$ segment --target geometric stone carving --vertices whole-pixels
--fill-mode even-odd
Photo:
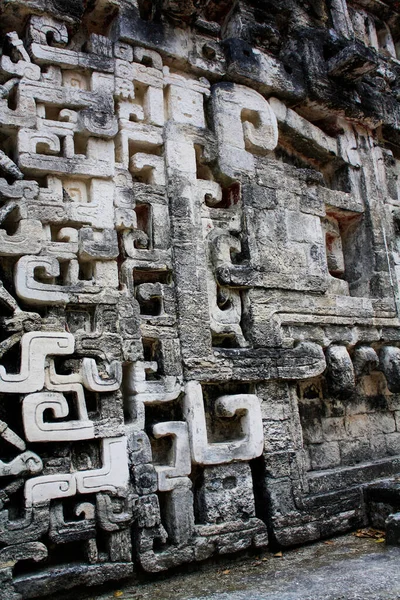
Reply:
[[[34,254],[40,251],[42,244],[42,225],[39,221],[26,219],[26,220],[21,221],[16,232],[9,236],[4,230],[0,230],[0,256],[9,256],[25,254],[25,253]]]
[[[81,502],[75,506],[74,513],[76,517],[84,516],[84,518],[76,521],[65,521],[63,507],[61,502],[55,502],[50,511],[50,519],[49,538],[55,543],[62,543],[74,541],[78,539],[83,540],[94,538],[96,533],[95,510],[94,505],[89,502]]]
[[[113,497],[108,493],[98,493],[96,496],[96,505],[97,513],[96,515],[103,530],[108,531],[118,531],[125,528],[131,524],[134,519],[136,511],[135,508],[137,497],[128,494],[127,498],[117,501],[114,504]],[[122,501],[122,509],[120,505]]]
[[[120,364],[118,361],[114,361],[110,364],[109,371],[109,377],[103,378],[99,375],[95,360],[90,358],[84,357],[82,364],[82,382],[87,389],[96,392],[112,392],[118,390],[122,381],[122,369]]]
[[[237,414],[241,416],[240,420],[242,435],[241,439],[215,443],[208,443],[206,422],[201,385],[195,381],[187,382],[185,387],[184,414],[188,424],[192,459],[194,463],[208,465],[229,463],[235,460],[247,461],[257,457],[263,452],[263,432],[262,419],[259,399],[254,394],[240,394],[219,397],[215,404],[215,411],[217,416],[223,418],[232,418]]]
[[[126,451],[126,437],[108,438],[102,440],[102,456],[103,468],[85,471],[81,471],[75,474],[61,474],[40,476],[27,480],[25,487],[25,500],[27,508],[49,502],[52,499],[63,498],[73,496],[77,493],[92,493],[105,491],[116,492],[127,487],[129,479]]]
[[[19,298],[32,304],[58,304],[68,302],[69,298],[68,294],[63,291],[63,287],[58,285],[41,283],[35,280],[35,272],[40,269],[46,278],[50,279],[60,276],[60,268],[59,263],[55,257],[44,257],[24,256],[17,262],[15,273],[15,285],[17,294]]]
[[[0,461],[0,477],[17,476],[27,474],[34,475],[40,472],[43,467],[42,461],[38,455],[31,451],[26,451],[7,463]]]
[[[240,325],[242,314],[242,302],[239,290],[221,286],[217,286],[213,271],[209,265],[209,272],[207,281],[208,289],[211,331],[216,335],[232,335],[235,339],[238,346],[243,347],[247,346],[247,342],[244,338]],[[226,267],[226,263],[232,267],[231,254],[235,252],[239,253],[241,249],[240,241],[225,231],[215,228],[209,235],[209,240],[211,259],[214,269],[219,273]]]
[[[158,481],[158,491],[167,492],[165,524],[170,540],[176,544],[187,543],[193,531],[194,523],[192,484],[188,476],[191,472],[190,450],[187,424],[183,422],[160,422],[153,427],[153,434],[156,439],[167,436],[171,436],[173,441],[172,453],[174,465],[155,465]]]
[[[173,451],[174,465],[156,465],[155,467],[158,477],[158,489],[161,491],[170,491],[180,485],[187,485],[190,481],[187,476],[190,475],[191,469],[190,452],[187,423],[182,422],[163,422],[156,424],[153,428],[153,435],[157,438],[170,435],[173,439]]]
[[[250,174],[254,173],[254,160],[252,153],[266,153],[276,147],[278,139],[278,131],[276,117],[266,100],[257,92],[241,85],[220,83],[212,86],[212,96],[215,127],[219,150],[219,167],[223,175],[234,179],[240,171]]]
[[[62,441],[69,441],[86,439],[90,439],[94,437],[94,427],[93,422],[88,419],[83,389],[81,386],[76,386],[76,408],[79,418],[74,420],[59,422],[44,422],[44,411],[51,411],[53,418],[61,419],[67,417],[70,412],[67,400],[63,394],[59,392],[41,392],[27,395],[24,399],[23,404],[23,417],[25,429],[25,434],[28,441],[35,442]]]
[[[45,360],[48,355],[63,355],[72,354],[74,347],[74,339],[71,334],[64,332],[30,332],[24,334],[21,340],[21,365],[19,374],[6,373],[4,367],[0,365],[0,392],[7,393],[28,393],[35,392],[43,388],[45,379]]]
[[[130,365],[126,375],[128,375],[125,383],[127,393],[135,395],[135,400],[146,403],[168,402],[177,398],[181,392],[181,386],[174,376],[166,376],[159,379],[146,379],[146,374],[156,373],[158,369],[156,361],[148,362],[137,361],[134,365]]]
[[[153,573],[226,553],[266,546],[269,532],[281,546],[301,543],[364,524],[369,515],[355,487],[397,473],[400,453],[399,246],[400,167],[397,125],[400,121],[395,42],[397,10],[381,0],[379,18],[372,2],[331,1],[313,13],[301,2],[278,13],[270,4],[237,0],[233,12],[227,2],[49,2],[39,10],[34,2],[2,2],[0,26],[0,485],[0,539],[4,598],[32,597],[131,575],[138,565]],[[18,560],[26,561],[22,569],[11,570]],[[35,566],[34,557],[49,559]]]
[[[58,473],[56,474],[37,477],[27,480],[25,487],[25,501],[27,509],[34,506],[48,503],[51,499],[63,498],[75,495],[77,491],[76,480],[74,474],[64,474]]]
[[[125,437],[117,438],[106,438],[102,440],[102,459],[103,467],[94,470],[82,471],[76,474],[77,487],[78,493],[92,493],[106,491],[114,493],[123,490],[127,487],[129,478]]]

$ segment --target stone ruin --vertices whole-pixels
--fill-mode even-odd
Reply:
[[[0,6],[0,254],[1,258],[0,383],[0,582],[2,600],[20,600],[166,569],[244,550],[293,546],[371,523],[387,527],[391,543],[399,542],[400,396],[400,5],[378,0],[96,0],[3,0]]]

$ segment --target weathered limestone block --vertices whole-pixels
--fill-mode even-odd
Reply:
[[[400,388],[400,349],[396,347],[384,346],[381,351],[380,356],[380,365],[383,372],[386,378],[388,385],[389,390],[393,392],[397,392]]]
[[[337,143],[335,139],[328,136],[321,130],[299,115],[295,111],[288,108],[279,100],[272,97],[269,101],[271,107],[277,118],[279,128],[282,132],[283,136],[287,135],[289,139],[289,143],[293,143],[294,147],[299,151],[304,151],[304,145],[307,145],[307,153],[323,160],[326,160],[329,155],[333,156],[337,154]]]
[[[379,364],[379,359],[377,354],[375,350],[368,346],[358,346],[354,351],[353,360],[353,364],[356,377],[360,377],[363,375],[368,374],[372,371],[378,368]]]
[[[15,0],[1,4],[0,40],[0,528],[2,593],[6,600],[22,600],[132,575],[139,567],[150,573],[268,544],[268,532],[281,545],[302,543],[365,524],[371,516],[360,492],[374,480],[398,475],[400,450],[399,349],[399,287],[400,115],[396,37],[400,24],[400,13],[394,4],[337,0],[316,6],[294,0],[277,10],[269,3],[231,2],[99,2],[48,3],[40,8]]]
[[[136,515],[136,504],[138,499],[136,495],[128,491],[126,497],[118,497],[115,500],[111,494],[103,493],[98,493],[96,496],[96,514],[102,529],[109,532],[118,531],[125,529],[132,523]]]
[[[47,549],[45,545],[39,542],[31,542],[29,543],[12,545],[2,549],[0,552],[0,569],[4,569],[4,565],[13,566],[19,561],[32,559],[36,562],[39,562],[47,558]]]
[[[57,333],[53,332],[31,332],[26,334],[22,337],[21,344],[21,364],[20,373],[6,373],[4,367],[0,365],[0,391],[7,393],[29,393],[38,391],[44,386],[45,378],[45,358],[49,355],[67,355],[72,353],[74,348],[74,339],[71,334],[64,332]]]
[[[252,175],[255,170],[253,154],[264,154],[276,148],[278,137],[277,120],[269,104],[260,94],[243,86],[221,83],[213,86],[212,95],[214,118],[214,123],[219,149],[219,168],[223,176],[235,179],[240,172]]]
[[[377,62],[373,53],[368,49],[356,43],[355,44],[347,47],[329,60],[328,65],[328,72],[331,77],[341,77],[349,81],[354,81],[373,71],[377,69]]]
[[[41,221],[25,219],[19,222],[17,231],[10,236],[4,229],[0,229],[0,256],[20,256],[24,254],[28,254],[30,255],[39,253],[42,247],[42,226]]]
[[[165,502],[166,506],[165,511],[165,525],[168,535],[169,540],[174,544],[183,544],[188,543],[193,534],[194,528],[193,495],[189,485],[178,485],[169,492],[167,492]]]
[[[48,532],[50,520],[49,503],[42,506],[27,508],[23,517],[19,519],[14,519],[10,518],[8,511],[4,510],[0,511],[0,535],[1,543],[8,545],[14,544],[17,536],[20,543],[27,542],[31,542],[36,540]]]
[[[332,393],[342,395],[351,394],[355,387],[355,377],[353,364],[345,346],[337,345],[332,345],[327,348],[326,354],[328,377],[329,385]]]
[[[203,474],[203,483],[197,491],[195,500],[199,523],[217,524],[226,521],[234,521],[238,519],[247,519],[255,516],[254,501],[250,468],[246,463],[233,463],[228,466],[220,466],[206,467]]]
[[[66,543],[70,541],[81,540],[89,540],[94,538],[96,533],[95,512],[95,506],[89,502],[82,502],[76,505],[74,512],[77,517],[84,516],[84,520],[72,521],[65,521],[63,510],[63,506],[61,502],[55,502],[50,511],[50,519],[49,538],[55,543]]]
[[[168,111],[169,118],[178,123],[185,124],[189,124],[201,128],[205,128],[206,124],[203,103],[204,99],[210,95],[209,85],[208,81],[203,78],[198,81],[169,73],[164,67],[165,83],[167,85]]]
[[[31,451],[25,451],[11,461],[6,463],[0,460],[0,477],[15,476],[27,474],[35,475],[41,471],[43,467],[42,461],[38,455]]]
[[[262,419],[259,399],[254,394],[240,394],[229,396],[222,396],[217,400],[215,405],[216,415],[223,418],[233,418],[237,413],[242,415],[241,426],[243,439],[229,441],[213,444],[208,442],[202,390],[201,385],[195,381],[186,383],[184,406],[184,414],[188,422],[192,459],[194,463],[205,465],[211,465],[231,462],[235,460],[250,460],[257,457],[262,453],[263,445]]]

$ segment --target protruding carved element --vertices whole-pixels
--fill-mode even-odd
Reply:
[[[353,356],[353,364],[356,377],[359,378],[363,375],[366,375],[370,373],[374,370],[378,368],[379,364],[379,360],[378,356],[376,352],[372,347],[368,346],[360,346],[355,348]]]
[[[113,361],[110,366],[110,370],[109,377],[105,378],[101,377],[98,371],[95,359],[85,358],[83,360],[82,369],[83,383],[87,389],[96,392],[111,392],[119,389],[122,381],[122,369],[121,364],[117,361]]]
[[[41,561],[47,558],[48,554],[47,548],[43,543],[37,542],[31,542],[29,543],[12,545],[0,550],[0,569],[5,567],[4,565],[10,566],[10,565],[14,566],[18,562],[25,560],[33,560],[37,562]]]
[[[70,300],[67,292],[63,291],[63,286],[55,284],[38,282],[35,278],[35,272],[40,269],[44,277],[50,281],[60,275],[60,265],[56,258],[50,257],[44,257],[24,256],[17,262],[15,273],[15,286],[17,295],[23,300],[35,305],[46,304],[65,304]]]
[[[98,493],[96,496],[96,504],[97,518],[102,529],[109,532],[122,530],[126,528],[131,524],[135,517],[135,505],[138,497],[131,494],[129,494],[125,497],[120,497],[113,499],[113,497],[106,493]]]
[[[215,412],[218,417],[229,419],[237,414],[241,415],[241,428],[243,437],[239,440],[234,440],[209,444],[208,440],[202,389],[200,384],[195,381],[187,382],[185,389],[184,410],[185,417],[188,423],[192,459],[194,463],[209,465],[229,463],[235,460],[250,460],[259,456],[263,449],[263,434],[262,419],[259,399],[254,394],[238,394],[230,396],[222,396],[215,402]]]
[[[41,71],[39,66],[31,62],[31,59],[23,44],[22,40],[20,40],[16,32],[11,32],[6,35],[6,41],[9,46],[11,56],[3,54],[0,60],[0,69],[10,75],[14,75],[18,77],[23,77],[27,79],[37,81],[40,79]]]
[[[28,475],[35,475],[42,471],[43,467],[42,461],[38,455],[31,451],[25,451],[8,463],[0,461],[0,477]]]
[[[240,85],[220,83],[213,86],[212,91],[212,96],[214,115],[214,124],[218,142],[219,154],[219,167],[222,174],[227,177],[235,179],[241,173],[246,173],[250,175],[254,172],[254,160],[251,154],[264,154],[272,150],[276,147],[278,139],[278,129],[275,115],[268,103],[258,92]]]
[[[349,394],[353,392],[355,387],[355,377],[353,364],[349,354],[345,346],[339,345],[330,345],[326,351],[327,371],[327,377],[331,393],[340,395],[345,394]]]
[[[380,356],[380,366],[386,378],[389,390],[393,393],[398,393],[400,390],[400,348],[392,346],[385,346],[381,349]]]
[[[164,422],[156,424],[153,428],[153,435],[157,438],[168,436],[173,437],[173,453],[174,465],[156,465],[156,470],[158,478],[158,489],[161,491],[170,491],[179,485],[183,485],[190,483],[187,478],[191,471],[190,450],[187,424],[183,422],[169,422]]]
[[[103,468],[90,470],[67,474],[46,475],[29,479],[25,485],[25,499],[27,508],[47,503],[51,499],[63,498],[73,496],[77,493],[94,493],[104,491],[115,493],[121,490],[125,490],[128,484],[129,476],[126,452],[126,437],[108,438],[102,440],[102,456]]]
[[[351,82],[359,79],[377,69],[378,65],[377,58],[372,51],[361,44],[356,43],[347,46],[329,60],[327,66],[329,75],[336,78],[340,77]]]
[[[6,393],[28,393],[35,392],[43,388],[45,379],[45,358],[49,355],[65,355],[72,354],[74,347],[74,339],[72,335],[68,333],[40,332],[31,332],[26,334],[22,337],[21,344],[21,369],[19,374],[10,374],[6,372],[3,366],[0,366],[0,391]]]
[[[59,422],[56,421],[44,422],[44,416],[45,411],[51,411],[53,418],[60,419],[67,417],[70,412],[67,400],[63,394],[58,392],[42,392],[28,395],[24,398],[23,405],[23,416],[26,438],[32,442],[59,441],[68,441],[90,439],[94,437],[94,425],[88,418],[83,390],[81,386],[77,386],[76,393],[77,400],[76,405],[79,419]]]
[[[182,391],[182,387],[175,376],[163,376],[159,379],[147,379],[145,375],[158,372],[158,366],[156,362],[145,362],[137,361],[136,363],[128,366],[126,380],[125,384],[127,393],[136,395],[136,400],[145,403],[167,402],[176,399]]]
[[[65,521],[62,502],[56,501],[50,510],[50,520],[49,537],[53,543],[65,543],[70,541],[83,540],[87,540],[95,537],[96,531],[95,510],[95,506],[88,502],[82,502],[76,505],[74,511],[76,517],[84,516],[84,520],[72,521]]]

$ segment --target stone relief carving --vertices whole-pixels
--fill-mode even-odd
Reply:
[[[170,8],[161,8],[162,35],[150,16],[146,22],[133,1],[131,13],[122,1],[112,20],[103,12],[109,3],[95,3],[101,17],[94,32],[83,14],[34,14],[18,0],[16,18],[5,7],[0,64],[0,305],[4,308],[0,320],[0,571],[6,600],[41,596],[58,568],[54,591],[75,585],[128,577],[139,566],[152,573],[189,562],[269,544],[267,527],[281,546],[312,540],[350,527],[366,518],[359,497],[349,492],[355,481],[372,481],[375,457],[388,475],[395,473],[400,447],[400,363],[398,305],[398,211],[400,207],[395,127],[387,115],[400,119],[393,89],[397,74],[396,48],[388,22],[346,0],[331,2],[319,26],[333,25],[322,52],[307,36],[297,42],[301,57],[315,56],[307,68],[269,36],[254,36],[254,7],[241,0],[230,14],[220,7],[213,22],[213,1],[196,24],[185,12],[186,29],[170,23]],[[363,86],[370,76],[393,100],[382,112],[372,102],[366,107],[339,82]],[[80,564],[74,582],[59,563],[59,547]],[[306,10],[299,8],[310,31],[315,27]],[[327,503],[323,515],[315,500],[316,495]],[[16,564],[30,560],[20,573]],[[346,497],[333,502],[334,493]]]

